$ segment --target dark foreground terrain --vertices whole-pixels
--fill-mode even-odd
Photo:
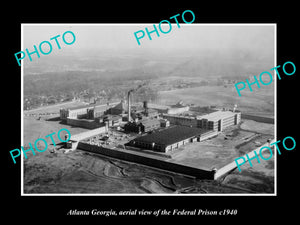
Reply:
[[[235,171],[217,181],[204,180],[200,180],[154,169],[133,163],[123,162],[113,159],[107,158],[78,150],[65,154],[61,152],[53,153],[45,152],[35,156],[30,157],[25,163],[24,172],[24,193],[65,193],[70,194],[74,193],[111,194],[124,194],[128,193],[141,194],[153,193],[164,194],[191,193],[212,193],[273,193],[274,189],[273,160],[266,161],[256,165],[252,168],[245,166],[242,172]]]

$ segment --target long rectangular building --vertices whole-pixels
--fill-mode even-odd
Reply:
[[[91,104],[89,105],[72,107],[68,108],[64,108],[60,109],[60,119],[66,121],[68,117],[69,118],[74,118],[74,119],[86,117],[92,119],[99,116],[103,115],[105,110],[107,109],[107,106],[105,105],[95,104]]]
[[[208,131],[204,129],[195,128],[191,127],[183,126],[174,126],[149,134],[144,135],[136,138],[130,141],[129,145],[150,150],[162,152],[168,152],[178,148],[179,147],[188,143],[200,141],[202,134],[206,138],[210,137],[218,133],[213,131]]]
[[[221,131],[230,126],[240,123],[241,119],[241,112],[237,111],[236,112],[230,111],[218,111],[200,116],[191,116],[175,115],[163,114],[163,118],[169,120],[171,125],[179,125],[193,127],[201,128],[210,130]]]
[[[230,126],[239,124],[240,123],[241,117],[241,112],[225,111],[218,111],[198,117],[197,120],[199,121],[198,124],[199,128],[205,128],[211,130],[223,131],[225,129]]]

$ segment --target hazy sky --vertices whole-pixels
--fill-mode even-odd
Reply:
[[[225,25],[201,24],[191,24],[187,25],[182,22],[179,29],[175,22],[172,26],[171,32],[167,34],[160,33],[160,37],[157,37],[156,33],[151,33],[152,40],[148,39],[147,35],[142,39],[140,39],[141,45],[138,45],[133,33],[141,29],[145,31],[145,27],[152,31],[154,24],[129,24],[125,25],[119,24],[93,24],[65,24],[61,25],[57,24],[35,24],[23,24],[23,31],[24,39],[23,48],[33,49],[33,45],[38,46],[41,41],[49,41],[52,36],[61,35],[66,31],[72,31],[76,36],[76,40],[74,44],[67,46],[59,39],[62,48],[58,54],[62,54],[63,51],[87,49],[95,49],[130,50],[142,52],[143,51],[160,51],[167,52],[173,49],[178,49],[187,50],[192,49],[196,50],[213,49],[219,49],[225,51],[235,49],[247,50],[255,54],[262,54],[273,55],[274,51],[274,39],[275,27],[273,24],[255,25],[235,25],[229,24]],[[167,30],[169,25],[166,25],[163,29]],[[53,52],[57,50],[55,45],[53,47]],[[50,42],[56,45],[54,39]]]

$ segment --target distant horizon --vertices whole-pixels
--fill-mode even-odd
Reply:
[[[177,28],[177,24],[172,24],[173,28],[170,33],[159,37],[154,36],[152,41],[146,40],[139,46],[136,42],[133,33],[140,29],[148,28],[150,24],[51,24],[42,25],[22,24],[23,47],[32,50],[33,44],[37,46],[42,42],[70,30],[76,35],[76,41],[71,45],[64,45],[58,50],[54,40],[52,40],[53,50],[50,55],[41,55],[39,59],[34,53],[32,62],[27,58],[23,61],[24,71],[23,75],[43,75],[47,76],[55,73],[53,77],[60,75],[76,77],[98,77],[104,79],[114,79],[118,77],[122,79],[138,75],[150,77],[165,76],[206,77],[225,76],[245,78],[269,70],[275,66],[276,48],[276,24],[270,24],[190,24],[182,24],[181,28]]]
[[[123,53],[130,50],[136,54],[140,54],[153,53],[162,54],[175,51],[188,52],[204,52],[208,50],[220,51],[229,53],[234,50],[246,52],[251,55],[274,56],[275,36],[275,24],[182,24],[178,29],[176,24],[172,24],[172,31],[167,34],[160,34],[158,38],[155,33],[151,35],[153,39],[151,41],[146,37],[142,40],[140,46],[136,43],[134,32],[153,26],[153,24],[34,24],[22,24],[23,38],[23,49],[24,51],[27,47],[29,51],[33,51],[33,45],[37,46],[43,41],[49,41],[53,44],[53,50],[51,55],[61,55],[68,54],[80,51],[84,52],[94,50],[109,50],[116,53]],[[76,36],[76,40],[74,44],[69,46],[65,46],[58,50],[54,40],[50,41],[51,37],[62,34],[68,30],[72,31]],[[48,56],[42,55],[40,61]],[[62,43],[61,37],[57,39]]]

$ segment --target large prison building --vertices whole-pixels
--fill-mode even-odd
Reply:
[[[218,131],[222,131],[226,128],[233,125],[240,123],[241,119],[241,112],[237,111],[236,112],[230,111],[218,111],[200,116],[193,116],[175,115],[163,114],[163,118],[169,120],[171,125],[179,125],[193,127],[201,128],[211,130]]]
[[[241,117],[241,113],[239,112],[225,111],[218,111],[205,115],[201,116],[197,118],[199,120],[198,125],[199,128],[205,128],[211,130],[213,130],[222,131],[228,127],[234,125],[238,125],[236,124],[240,123]]]
[[[83,106],[79,106],[67,108],[64,108],[60,109],[60,119],[66,121],[68,117],[69,118],[80,119],[84,117],[86,117],[90,119],[103,115],[107,108],[108,107],[104,105],[100,105],[92,104],[93,105]]]
[[[183,145],[189,143],[198,141],[198,142],[203,140],[217,135],[217,131],[210,131],[203,129],[196,128],[184,126],[173,126],[168,128],[138,137],[130,141],[129,145],[136,147],[147,149],[155,151],[167,153],[168,152],[178,148]]]

